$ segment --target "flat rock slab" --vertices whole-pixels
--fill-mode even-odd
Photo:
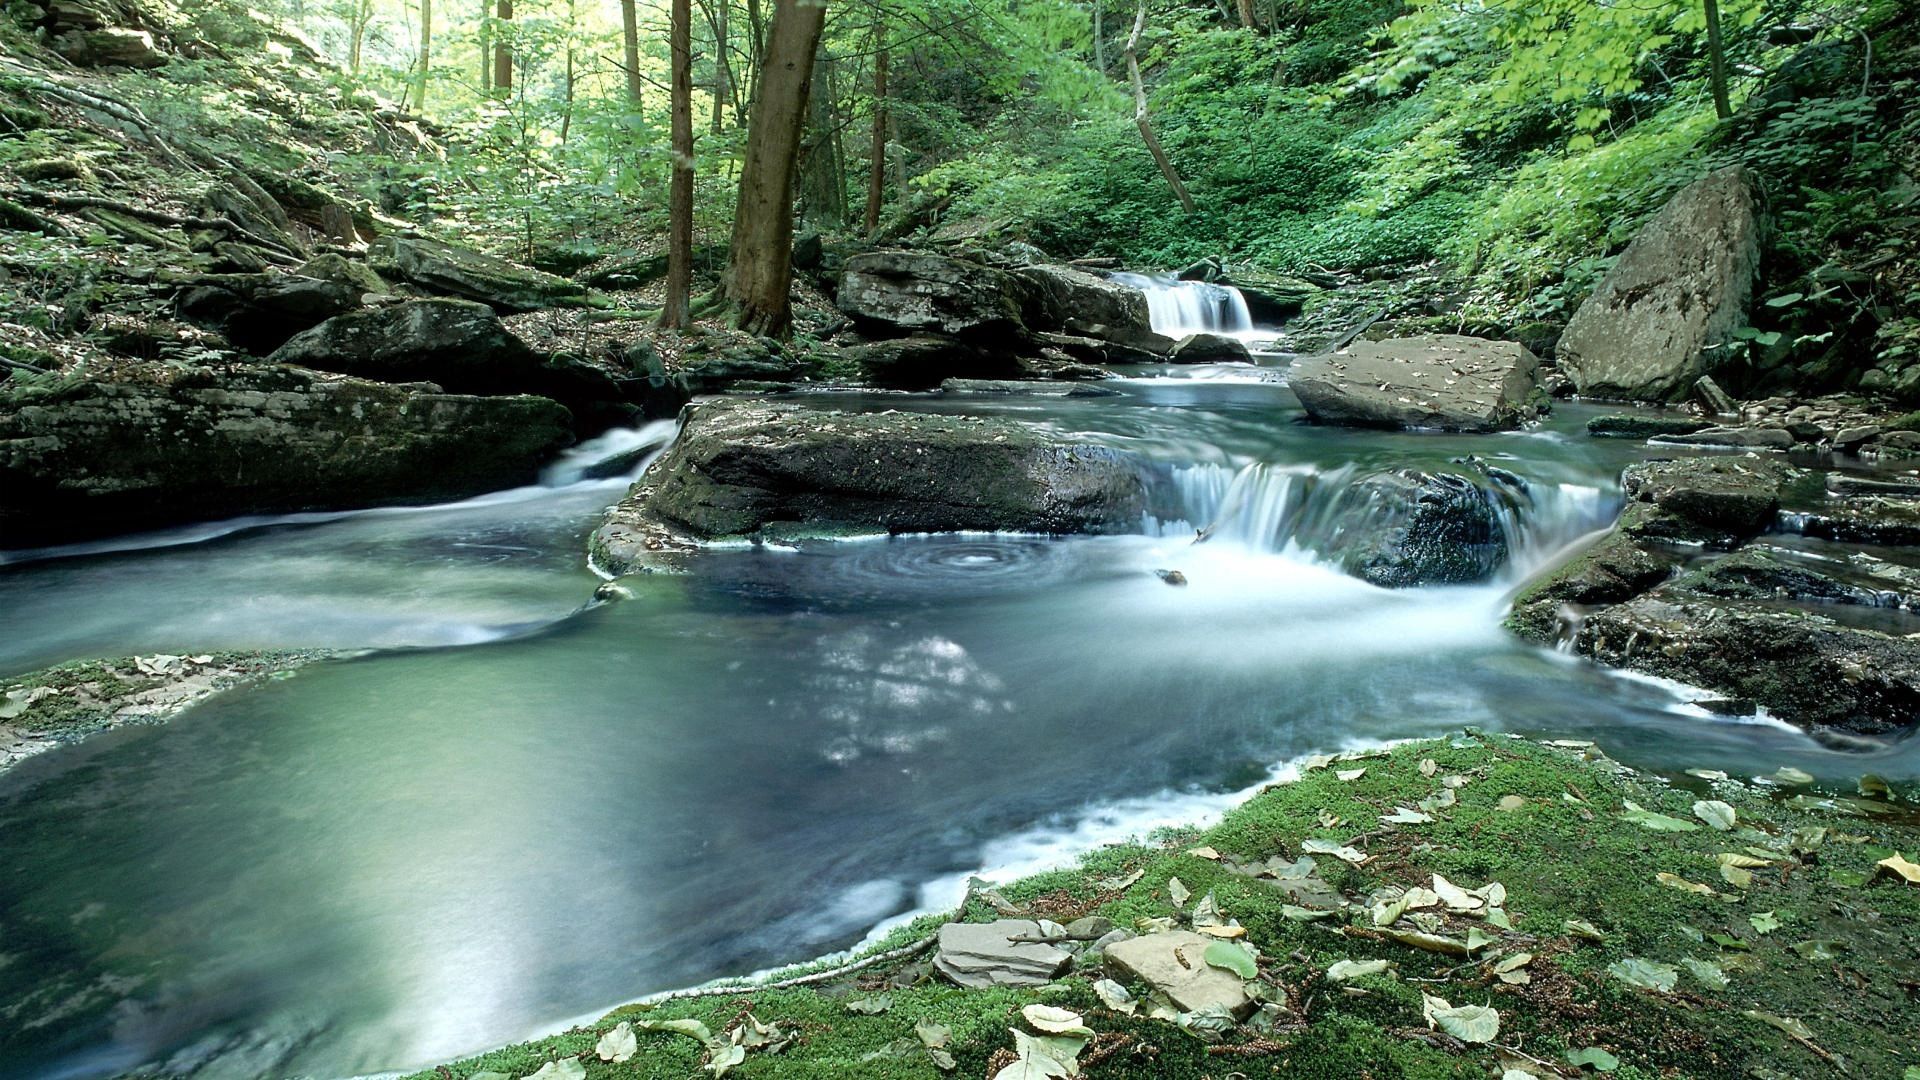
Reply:
[[[1537,414],[1531,397],[1538,383],[1539,359],[1521,344],[1451,335],[1435,335],[1356,343],[1341,352],[1296,360],[1288,382],[1312,419],[1321,423],[1358,426],[1476,432],[1512,429]]]
[[[1032,920],[1000,920],[990,923],[950,923],[940,928],[934,967],[949,980],[965,988],[1043,985],[1064,974],[1072,965],[1072,954],[1042,939],[1065,939],[1064,930]]]
[[[1699,458],[1638,464],[1624,471],[1623,486],[1632,503],[1623,515],[1622,528],[1631,535],[1651,539],[1730,547],[1770,527],[1780,506],[1781,488],[1795,475],[1792,470],[1768,460],[1749,456],[1729,458]]]
[[[1219,1005],[1241,1019],[1253,1012],[1254,1003],[1247,995],[1243,980],[1230,972],[1207,964],[1204,959],[1205,950],[1217,940],[1188,931],[1173,931],[1146,935],[1108,945],[1104,951],[1106,966],[1119,978],[1141,981],[1164,993],[1177,1009],[1187,1013]]]

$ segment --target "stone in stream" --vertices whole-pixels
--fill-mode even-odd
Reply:
[[[1200,332],[1186,335],[1175,343],[1168,357],[1169,362],[1181,364],[1237,363],[1250,363],[1252,359],[1250,352],[1243,343],[1233,338],[1211,333]]]
[[[1103,951],[1107,968],[1117,979],[1143,982],[1163,993],[1181,1013],[1221,1007],[1241,1020],[1250,1015],[1256,1005],[1247,994],[1244,981],[1232,972],[1205,963],[1205,951],[1218,940],[1189,931],[1172,931],[1145,935],[1105,946]]]
[[[1510,550],[1503,519],[1526,500],[1526,491],[1502,480],[1488,477],[1477,479],[1458,474],[1397,470],[1362,477],[1342,492],[1329,520],[1335,531],[1328,537],[1305,535],[1301,538],[1339,561],[1346,572],[1386,589],[1484,581],[1506,562]]]
[[[1050,942],[1067,939],[1064,929],[1043,921],[1004,919],[988,923],[948,923],[940,929],[933,965],[938,972],[959,986],[970,988],[1043,985],[1066,973],[1072,965],[1072,955]]]
[[[1009,420],[900,412],[844,413],[773,402],[723,399],[691,405],[683,414],[681,435],[612,511],[591,542],[596,564],[614,575],[645,567],[655,552],[688,547],[699,539],[753,535],[769,527],[793,526],[822,533],[881,530],[893,533],[1003,531],[1057,534],[1123,532],[1137,527],[1145,510],[1145,486],[1131,459],[1109,448],[1070,441]]]
[[[1557,361],[1583,396],[1670,401],[1682,399],[1711,365],[1708,358],[1743,325],[1759,264],[1764,225],[1752,175],[1742,166],[1731,166],[1712,173],[1677,194],[1640,229],[1591,296],[1578,309],[1558,343]]]
[[[1515,600],[1505,625],[1519,636],[1547,645],[1562,640],[1569,625],[1576,628],[1587,610],[1629,600],[1665,581],[1679,561],[1678,557],[1656,548],[1642,545],[1618,529],[1525,588]]]
[[[1025,288],[1010,272],[968,260],[921,252],[885,250],[858,255],[846,260],[835,300],[839,309],[865,326],[901,336],[925,332],[982,339],[1005,338],[1023,333],[1022,304]]]
[[[1022,316],[1030,330],[1052,329],[1138,347],[1159,337],[1152,333],[1146,296],[1140,291],[1081,269],[1049,264],[1024,266],[1014,273],[1029,286]]]
[[[1714,426],[1711,421],[1696,417],[1671,415],[1649,416],[1621,415],[1606,415],[1588,420],[1587,431],[1591,436],[1605,438],[1648,439],[1690,434]]]
[[[1772,461],[1751,456],[1734,458],[1700,458],[1642,463],[1628,468],[1623,475],[1623,488],[1632,503],[1622,515],[1622,529],[1638,538],[1732,548],[1771,526],[1779,509],[1782,488],[1796,473]]]
[[[548,458],[572,441],[569,412],[554,401],[536,397],[475,397],[445,394],[421,385],[397,386],[283,366],[242,365],[186,369],[157,364],[116,368],[115,378],[77,382],[18,375],[0,386],[0,548],[29,546],[237,515],[443,501],[530,483]]]
[[[1309,415],[1315,422],[1356,426],[1482,432],[1513,428],[1538,414],[1534,398],[1539,376],[1539,358],[1519,344],[1452,335],[1436,335],[1360,342],[1340,352],[1297,359],[1287,380]]]
[[[939,334],[917,333],[906,337],[890,339],[843,349],[842,357],[858,366],[870,382],[883,387],[902,389],[932,389],[951,379],[987,379],[1010,378],[1020,374],[1021,368],[1017,359],[1004,350],[984,349],[956,338]]]
[[[585,299],[585,288],[571,281],[453,245],[420,238],[391,236],[375,241],[368,251],[368,265],[385,280],[408,283],[426,292],[481,302],[504,312],[515,313],[579,303]]]
[[[1682,445],[1692,445],[1774,450],[1789,450],[1796,444],[1795,434],[1783,427],[1762,426],[1758,427],[1708,427],[1689,433],[1660,436],[1661,441]]]

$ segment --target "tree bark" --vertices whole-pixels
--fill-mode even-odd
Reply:
[[[885,180],[888,115],[887,85],[889,61],[886,26],[878,24],[875,32],[877,37],[874,66],[873,109],[868,190],[863,222],[865,234],[870,236],[877,231],[885,196]]]
[[[1237,13],[1242,28],[1251,29],[1259,29],[1255,16],[1252,0],[1236,0]]]
[[[492,0],[481,0],[481,18],[479,36],[480,76],[480,85],[484,96],[491,96],[493,64],[492,49],[492,26],[491,22]]]
[[[565,60],[563,91],[564,95],[560,142],[564,146],[569,138],[576,97],[575,36],[577,25],[577,0],[567,0],[566,17]]]
[[[757,335],[784,337],[790,333],[791,248],[793,229],[792,185],[795,165],[805,125],[814,58],[824,24],[826,8],[824,0],[775,0],[750,120],[731,243],[725,289],[726,299],[737,307],[736,326]]]
[[[691,324],[690,301],[692,272],[693,152],[691,85],[691,0],[671,0],[669,41],[671,60],[670,87],[671,166],[669,200],[669,254],[665,301],[658,324],[663,328],[680,329]]]
[[[725,106],[732,103],[732,77],[729,54],[730,42],[729,12],[730,0],[708,0],[715,43],[715,60],[714,87],[710,128],[712,134],[719,135],[723,128]]]
[[[1146,16],[1146,0],[1139,0],[1136,18],[1124,52],[1135,101],[1135,123],[1151,156],[1186,212],[1194,213],[1197,207],[1171,160],[1155,135],[1149,122],[1147,100],[1137,56],[1138,43],[1144,29]]]
[[[1717,116],[1724,120],[1732,116],[1727,86],[1725,54],[1721,30],[1718,0],[1704,0],[1704,13],[1707,33],[1710,64],[1710,83]]]
[[[496,40],[494,51],[494,60],[491,88],[498,96],[509,96],[513,83],[514,61],[512,43],[503,35]],[[497,0],[495,16],[500,25],[499,30],[504,31],[513,18],[513,0]]]
[[[414,109],[423,115],[425,111],[428,82],[430,73],[432,36],[432,0],[420,0],[420,13],[421,39],[417,74],[414,89]]]
[[[644,85],[639,68],[639,36],[636,0],[621,0],[624,46],[624,62],[628,99],[637,112],[643,103],[644,95]]]
[[[1103,0],[1093,0],[1093,44],[1095,64],[1096,68],[1103,76],[1106,72],[1106,65],[1104,26]]]
[[[357,74],[361,71],[364,39],[373,14],[373,0],[360,0],[356,4],[350,20],[349,66],[350,73]]]

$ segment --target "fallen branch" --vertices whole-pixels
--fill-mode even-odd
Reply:
[[[35,374],[46,374],[48,369],[24,362],[0,356],[0,364],[12,369],[24,371]]]
[[[669,992],[642,999],[647,1004],[658,1004],[670,1001],[698,998],[750,994],[758,992],[788,989],[822,983],[879,964],[912,956],[927,949],[935,942],[937,935],[930,935],[912,944],[877,954],[834,968],[780,981],[760,984],[714,986]]]
[[[1324,351],[1328,353],[1336,353],[1348,346],[1370,327],[1390,314],[1393,309],[1393,305],[1388,305],[1378,310],[1343,335]]]

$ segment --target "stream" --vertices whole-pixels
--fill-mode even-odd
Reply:
[[[366,650],[213,699],[164,725],[119,728],[0,773],[0,1078],[83,1078],[146,1070],[199,1077],[340,1076],[410,1069],[532,1035],[650,993],[851,947],[879,925],[956,901],[970,872],[1017,875],[1159,825],[1203,821],[1307,754],[1463,729],[1596,740],[1637,767],[1763,773],[1788,764],[1848,786],[1861,771],[1920,778],[1920,743],[1840,754],[1779,723],[1711,718],[1684,689],[1612,673],[1511,639],[1498,623],[1517,584],[1618,512],[1617,473],[1647,448],[1583,434],[1589,411],[1570,404],[1527,433],[1459,437],[1311,428],[1272,371],[1243,366],[1134,371],[1102,399],[809,394],[823,408],[913,408],[1010,416],[1127,450],[1147,464],[1155,507],[1135,535],[1054,539],[1006,534],[885,538],[708,551],[689,575],[626,578],[627,597],[595,606],[583,539],[669,425],[613,434],[558,466],[543,485],[445,506],[252,520],[12,557],[0,567],[0,675],[85,656],[289,647]],[[1445,466],[1468,453],[1522,476],[1533,496],[1507,523],[1512,563],[1488,585],[1386,591],[1330,568],[1340,542],[1338,491],[1356,469]]]

